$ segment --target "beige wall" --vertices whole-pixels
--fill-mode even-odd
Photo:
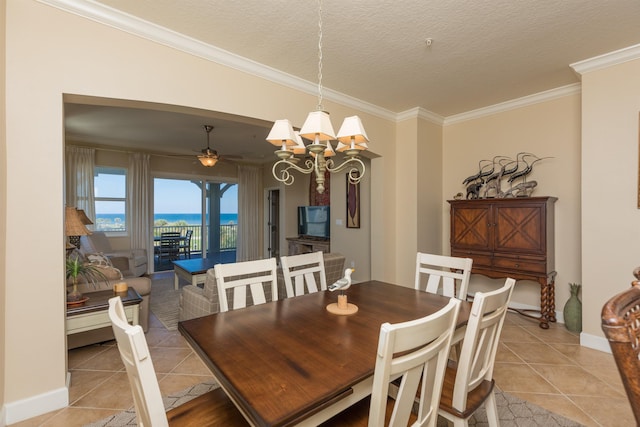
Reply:
[[[66,405],[66,350],[64,328],[63,137],[62,106],[65,93],[153,102],[204,109],[272,121],[287,117],[298,127],[317,101],[314,96],[249,75],[30,0],[9,0],[6,5],[6,25],[4,83],[6,106],[2,116],[5,132],[0,139],[0,189],[0,234],[6,236],[0,244],[0,261],[3,345],[3,399],[6,416],[12,421]],[[343,230],[335,225],[334,217],[332,250],[354,257],[359,281],[363,262],[351,254],[361,248],[371,247],[370,278],[405,284],[411,283],[416,250],[429,250],[440,242],[443,253],[448,253],[449,229],[448,204],[443,201],[464,190],[460,182],[477,170],[479,160],[499,155],[515,156],[520,150],[553,157],[537,164],[531,176],[539,184],[534,195],[556,195],[556,231],[557,307],[560,311],[569,295],[567,282],[583,282],[585,335],[600,336],[598,314],[605,298],[628,285],[635,261],[638,211],[636,205],[638,162],[639,61],[587,74],[583,78],[583,97],[573,95],[438,128],[423,119],[407,119],[397,124],[359,111],[371,140],[370,151],[380,156],[371,159],[364,189],[368,192],[369,230]],[[513,300],[524,305],[538,306],[539,287],[523,283],[518,286]],[[325,104],[335,121],[357,112],[329,100]],[[332,193],[332,205],[340,210],[345,198],[339,182]],[[285,205],[298,206],[300,192],[286,189]],[[45,256],[38,258],[38,269],[33,269],[33,258],[24,256],[35,248]],[[472,285],[481,288],[492,284],[481,280]],[[602,171],[614,171],[605,178]],[[267,188],[275,183],[264,180]],[[49,349],[43,358],[41,348]]]
[[[0,367],[0,384],[5,385],[5,373],[8,368],[6,362],[6,336],[5,338],[6,324],[5,308],[6,302],[6,277],[4,273],[6,272],[6,239],[0,239],[0,361],[3,361]],[[3,196],[7,194],[8,184],[7,156],[6,147],[6,132],[0,133],[0,236],[6,236],[7,222],[7,198]],[[6,0],[0,0],[0,76],[2,84],[0,84],[0,99],[5,99],[6,65],[5,57],[6,53],[5,48],[6,44],[5,35],[5,20]],[[0,129],[6,129],[6,112],[5,103],[0,104]],[[5,387],[0,387],[0,402],[5,402]],[[4,419],[4,404],[0,410],[0,424]]]
[[[569,282],[581,282],[580,193],[580,96],[576,94],[459,123],[444,126],[443,169],[444,197],[451,200],[457,192],[464,192],[462,181],[467,177],[478,172],[478,161],[500,155],[515,157],[518,152],[529,152],[541,157],[552,157],[535,164],[527,180],[535,180],[539,183],[534,192],[533,196],[554,196],[559,199],[555,204],[555,266],[558,273],[556,280],[556,310],[560,311],[569,296]],[[515,303],[527,306],[539,307],[540,286],[535,282],[523,281],[517,284],[512,298]],[[496,286],[501,280],[493,280],[473,275],[470,286],[470,292]],[[445,203],[442,227],[443,237],[443,253],[450,253],[449,238],[449,205]]]
[[[65,305],[64,301],[63,164],[63,93],[131,100],[139,100],[218,111],[270,121],[287,116],[298,127],[316,104],[315,97],[214,63],[33,1],[7,1],[6,56],[6,162],[7,190],[2,202],[6,207],[6,222],[13,225],[6,230],[6,241],[14,242],[0,267],[6,285],[4,318],[11,319],[11,327],[5,327],[5,365],[4,399],[8,420],[17,422],[25,413],[44,412],[66,405],[66,351],[64,327]],[[393,123],[331,102],[324,102],[335,120],[356,113],[360,115],[372,141],[371,150],[375,152],[384,139],[393,144]],[[48,256],[39,258],[37,270],[33,268],[33,259],[23,256],[34,249]],[[388,188],[380,187],[380,198],[372,202],[372,209],[383,210],[374,203],[381,203]],[[391,182],[383,176],[389,171],[381,168],[377,173],[383,183]],[[391,232],[383,231],[382,240],[387,239]],[[41,348],[47,348],[47,357],[42,357]],[[32,171],[46,171],[46,176]],[[29,159],[29,168],[25,167],[25,159]],[[344,192],[333,195],[344,198]]]
[[[638,139],[640,100],[640,59],[604,69],[587,73],[582,76],[582,133],[583,137],[582,162],[582,229],[583,327],[584,333],[601,337],[600,316],[602,307],[606,300],[631,285],[633,267],[640,266],[640,211],[638,207]]]

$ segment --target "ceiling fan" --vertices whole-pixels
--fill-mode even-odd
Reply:
[[[202,154],[198,155],[197,157],[201,164],[206,167],[213,167],[218,162],[219,158],[217,151],[210,148],[210,134],[214,127],[210,125],[203,125],[203,129],[204,128],[207,134],[207,148],[201,150]]]

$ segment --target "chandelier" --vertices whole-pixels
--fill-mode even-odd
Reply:
[[[367,149],[368,139],[359,116],[346,117],[336,136],[333,129],[328,112],[324,111],[322,104],[322,0],[318,0],[319,21],[318,64],[318,100],[317,111],[310,112],[307,118],[299,132],[294,131],[291,123],[288,119],[276,120],[266,140],[272,144],[281,148],[274,152],[279,159],[273,166],[272,172],[275,179],[287,185],[291,185],[294,181],[293,170],[306,174],[315,173],[316,184],[318,193],[324,193],[325,171],[333,173],[348,169],[348,180],[354,184],[359,183],[365,173],[365,165],[358,157],[359,152]],[[337,150],[345,155],[342,163],[336,164],[331,157],[336,155]],[[304,166],[299,166],[300,159],[294,155],[304,155],[308,152],[310,157],[305,160]],[[337,139],[338,142],[335,151],[331,141]],[[302,138],[312,142],[305,146]]]

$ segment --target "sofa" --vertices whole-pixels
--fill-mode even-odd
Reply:
[[[218,294],[215,276],[214,269],[209,269],[206,274],[206,278],[203,287],[188,285],[184,286],[181,290],[179,305],[179,320],[181,321],[199,317],[218,312],[219,310]],[[324,253],[323,258],[327,285],[332,284],[343,276],[344,272],[345,256],[338,253]],[[286,292],[283,275],[280,267],[278,267],[277,276],[278,294],[278,298],[282,299],[286,297]]]
[[[143,299],[139,306],[139,323],[145,332],[148,332],[150,312],[149,303],[151,288],[151,281],[149,277],[124,277],[123,273],[113,266],[102,264],[99,268],[104,275],[106,280],[98,281],[94,284],[82,283],[78,283],[78,290],[83,294],[90,298],[92,292],[107,290],[112,290],[115,283],[120,282],[126,282],[128,286],[134,288]],[[69,335],[67,337],[67,348],[71,349],[112,340],[114,339],[113,332],[111,326],[92,330]],[[69,282],[67,287],[71,288]]]
[[[80,252],[85,256],[89,254],[98,253],[103,254],[108,257],[115,267],[119,269],[125,277],[136,277],[144,275],[147,271],[148,258],[146,249],[136,249],[116,251],[112,249],[109,240],[104,232],[94,231],[91,235],[81,236],[80,243]]]

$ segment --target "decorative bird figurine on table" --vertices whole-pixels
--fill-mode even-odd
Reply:
[[[344,291],[351,286],[351,274],[356,270],[352,268],[347,268],[344,273],[344,277],[338,280],[327,288],[331,291],[339,290]]]
[[[338,302],[329,304],[326,308],[330,313],[344,315],[348,315],[356,313],[359,308],[355,305],[347,302],[347,296],[344,291],[350,287],[352,282],[351,275],[356,269],[351,268],[345,269],[344,277],[338,280],[327,288],[330,291],[340,290],[340,294],[338,296]]]

